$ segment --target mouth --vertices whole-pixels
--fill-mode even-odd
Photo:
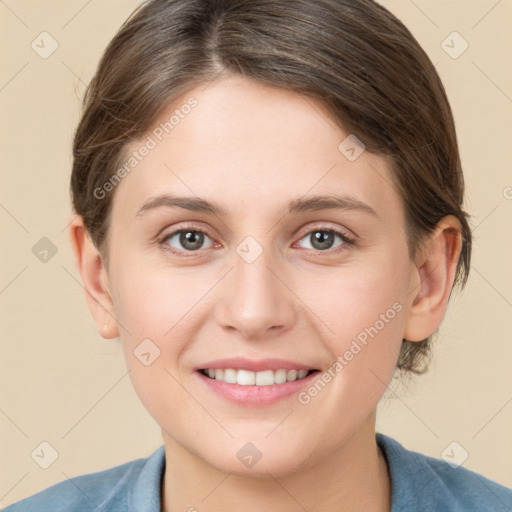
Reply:
[[[297,394],[304,388],[310,385],[320,371],[316,368],[309,368],[305,365],[292,361],[269,359],[258,361],[240,358],[232,358],[205,363],[200,367],[196,367],[194,373],[202,384],[206,397],[212,399],[216,396],[240,406],[267,406]]]
[[[230,384],[237,384],[243,386],[263,386],[280,385],[289,382],[294,382],[305,378],[314,373],[319,371],[315,369],[310,370],[302,369],[285,369],[283,368],[276,370],[269,369],[260,371],[253,371],[242,369],[227,368],[207,369],[198,369],[201,374],[210,379],[224,382]]]

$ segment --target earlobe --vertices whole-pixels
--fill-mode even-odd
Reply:
[[[431,335],[439,326],[443,318],[454,282],[456,274],[457,266],[462,247],[460,223],[456,217],[449,215],[440,221],[420,252],[416,265],[416,272],[420,282],[413,290],[414,299],[410,307],[404,332],[403,338],[409,341],[422,341]]]
[[[119,334],[117,323],[114,317],[114,311],[107,273],[100,254],[94,245],[83,223],[83,219],[80,215],[74,214],[69,225],[69,235],[76,262],[86,294],[87,303],[96,325],[99,334],[106,339],[117,338]]]

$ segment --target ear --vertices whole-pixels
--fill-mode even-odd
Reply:
[[[93,243],[83,223],[83,219],[80,215],[74,214],[69,225],[69,233],[77,267],[80,273],[83,285],[86,292],[86,298],[88,306],[96,324],[98,332],[105,339],[115,338],[119,336],[117,322],[114,317],[114,310],[109,285],[107,273],[100,255]]]
[[[416,278],[419,282],[414,289],[415,298],[409,310],[403,337],[409,341],[422,341],[431,335],[439,326],[443,318],[455,278],[457,265],[462,247],[461,228],[460,221],[454,216],[450,215],[443,218],[437,225],[434,231],[427,240],[416,261]]]

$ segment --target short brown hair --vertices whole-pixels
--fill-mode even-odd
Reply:
[[[125,22],[106,49],[84,97],[83,113],[74,137],[71,189],[74,210],[82,217],[93,242],[108,265],[108,234],[114,191],[99,200],[95,192],[116,172],[127,144],[143,135],[170,101],[188,88],[213,79],[224,71],[239,74],[265,84],[289,89],[320,101],[337,124],[363,141],[367,151],[390,158],[395,183],[404,202],[407,242],[412,259],[421,242],[445,215],[454,215],[461,223],[462,249],[457,268],[455,283],[464,286],[468,278],[471,250],[471,233],[463,207],[464,183],[452,112],[440,79],[429,58],[406,27],[384,7],[370,0],[150,0],[140,5]],[[431,337],[419,342],[403,341],[397,368],[421,374],[426,370]]]

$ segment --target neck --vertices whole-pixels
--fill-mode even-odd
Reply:
[[[268,477],[254,478],[223,472],[207,463],[184,448],[164,432],[166,463],[162,492],[162,512],[196,511],[205,512],[235,512],[243,508],[244,512],[259,512],[270,509],[274,512],[283,512],[308,510],[308,512],[344,510],[358,512],[389,512],[391,508],[391,496],[390,479],[386,462],[375,441],[375,413],[373,413],[361,427],[344,445],[317,464],[306,467],[283,477],[275,478],[268,473]]]

